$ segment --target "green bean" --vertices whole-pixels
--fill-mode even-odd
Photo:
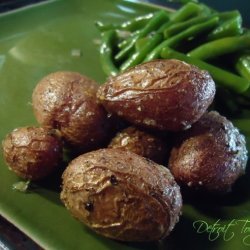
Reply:
[[[162,32],[173,25],[173,24],[185,21],[194,16],[196,16],[201,13],[203,9],[201,6],[190,2],[182,7],[182,8],[171,15],[170,16],[170,21],[164,24],[159,28],[157,32]]]
[[[153,17],[153,13],[151,13],[146,15],[137,17],[124,23],[120,25],[122,29],[128,29],[132,32],[131,36],[126,39],[125,39],[119,43],[118,44],[118,48],[122,49],[126,47],[138,33],[139,29],[146,25],[147,22]]]
[[[104,72],[108,75],[116,75],[118,72],[118,70],[115,65],[113,61],[113,50],[112,48],[116,39],[116,34],[115,30],[107,30],[109,31],[104,31],[102,34],[102,41],[100,49],[100,58],[101,62]]]
[[[138,64],[142,62],[148,53],[150,51],[163,40],[163,36],[161,33],[157,33],[153,35],[152,38],[148,39],[148,40],[144,46],[137,52],[135,53],[122,64],[120,68],[123,71]]]
[[[148,36],[146,37],[141,38],[136,41],[135,48],[136,52],[140,51],[150,39]]]
[[[202,13],[207,16],[217,14],[218,12],[218,11],[212,8],[205,4],[201,3],[198,4],[202,7]]]
[[[118,48],[123,49],[127,46],[128,46],[128,44],[132,42],[133,39],[137,36],[140,31],[141,30],[137,30],[137,32],[135,32],[132,34],[131,35],[131,36],[126,39],[125,39],[119,43],[118,44]],[[167,22],[160,26],[160,27],[157,32],[163,32],[167,27],[171,26],[172,22],[171,21],[167,21]],[[140,39],[139,37],[138,39]]]
[[[107,30],[114,29],[118,28],[118,25],[112,24],[104,24],[104,23],[100,21],[96,21],[95,23],[95,27],[96,26],[98,30],[102,32]]]
[[[173,21],[169,21],[161,25],[157,31],[159,33],[163,33],[164,30],[169,27],[174,23]]]
[[[148,22],[151,18],[152,20],[153,14],[151,13],[144,16],[140,16],[133,19],[129,21],[123,23],[118,27],[115,28],[118,29],[122,29],[122,30],[126,29],[132,32],[133,32],[129,37],[125,39],[118,43],[118,48],[122,49],[126,47],[133,39],[139,32],[139,30],[137,29],[144,27],[147,21]]]
[[[149,13],[149,14],[141,16],[136,17],[130,20],[125,22],[120,25],[120,29],[127,30],[132,32],[142,28],[146,25],[149,20],[153,18],[153,13]]]
[[[177,11],[170,15],[170,21],[173,22],[180,22],[188,19],[193,16],[197,15],[199,13],[203,10],[203,6],[201,5],[190,2],[189,2]]]
[[[121,49],[125,48],[125,45],[126,47],[128,43],[132,41],[132,37],[130,37],[134,35],[131,35],[131,36],[126,39],[125,39],[120,42],[119,42],[117,46],[119,46],[117,47]]]
[[[219,39],[225,37],[241,35],[243,33],[242,24],[242,18],[241,16],[237,16],[224,22],[207,35],[207,41]]]
[[[244,36],[232,37],[228,37],[220,39],[203,44],[200,46],[194,49],[188,53],[188,56],[203,60],[205,60],[217,57],[223,55],[247,49],[250,49],[250,36],[248,35],[242,35]]]
[[[179,33],[193,25],[206,21],[210,18],[209,17],[203,16],[197,16],[185,21],[179,22],[172,25],[166,29],[164,31],[164,37],[167,38],[168,38]]]
[[[250,52],[247,53],[242,55],[238,57],[237,62],[236,60],[235,68],[238,73],[243,77],[250,81]]]
[[[222,20],[222,24],[214,29],[209,36],[212,38],[208,38],[212,40],[219,38],[219,37],[228,36],[231,34],[233,35],[237,35],[242,33],[242,28],[241,26],[242,22],[242,18],[239,12],[240,11],[231,11],[229,12],[217,13],[210,15],[207,14],[202,12],[197,16],[187,20],[172,25],[164,31],[164,36],[166,37],[170,37],[180,32],[189,27],[198,23],[203,22],[209,19],[209,17],[211,18],[217,16]]]
[[[163,58],[168,59],[173,58],[195,65],[200,68],[209,72],[217,84],[229,89],[236,93],[242,93],[246,92],[249,88],[250,84],[250,81],[247,80],[237,75],[231,73],[227,71],[214,66],[203,61],[195,58],[190,57],[166,47],[166,48],[162,49],[161,56]]]
[[[218,17],[214,17],[214,18],[202,23],[194,25],[180,33],[170,38],[165,40],[149,53],[145,60],[145,61],[149,61],[153,59],[159,58],[161,51],[164,47],[177,47],[182,41],[192,37],[192,38],[201,34],[212,29],[218,24],[219,20],[219,18]]]
[[[144,37],[150,33],[152,31],[156,29],[160,26],[162,22],[164,22],[168,20],[168,14],[166,13],[167,12],[162,10],[155,13],[153,18],[148,22],[144,28],[140,30],[138,34],[134,37],[130,43],[115,56],[115,60],[120,61],[120,60],[125,58],[133,49],[134,45],[138,39]]]
[[[127,38],[118,43],[118,48],[123,49],[130,43],[131,43],[134,38],[138,35],[139,31],[138,30],[134,32]]]
[[[137,40],[138,39],[143,37],[147,35],[152,31],[160,27],[158,31],[158,32],[162,32],[173,23],[183,21],[191,17],[196,15],[202,11],[203,7],[200,5],[190,2],[189,2],[180,9],[172,14],[171,16],[170,14],[170,20],[168,23],[168,16],[165,11],[161,11],[157,12],[154,16],[145,26],[142,30],[140,30],[139,34],[132,39],[130,43],[126,45],[126,47],[121,50],[115,57],[116,60],[119,61],[125,58],[132,50],[134,45]],[[160,24],[165,21],[165,22],[167,22],[162,25]]]
[[[240,12],[238,10],[234,10],[232,11],[220,12],[219,15],[220,19],[224,21],[226,21],[230,19],[237,18],[235,17],[241,16]]]
[[[238,55],[238,58],[236,58],[236,61],[234,66],[237,73],[243,77],[248,80],[250,80],[250,50],[248,50],[243,52],[241,53],[243,54]],[[249,102],[250,100],[250,89],[246,92],[245,96],[248,100]],[[250,30],[246,29],[244,33],[250,35]]]
[[[133,32],[134,31],[142,28],[153,16],[153,14],[151,13],[149,14],[137,17],[134,18],[119,25],[113,24],[105,24],[99,21],[96,21],[95,24],[99,31],[103,32],[111,29],[116,29],[129,31]]]

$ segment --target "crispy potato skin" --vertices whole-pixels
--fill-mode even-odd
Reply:
[[[145,127],[163,130],[178,131],[183,130],[188,128],[202,116],[212,102],[215,94],[215,84],[208,72],[201,70],[194,66],[190,65],[178,60],[156,60],[139,65],[124,72],[115,77],[111,77],[106,83],[99,88],[97,95],[99,100],[109,112],[114,113],[125,119],[133,124],[139,125]]]
[[[98,84],[92,80],[78,73],[72,72],[55,72],[45,77],[38,83],[33,92],[32,99],[34,113],[37,120],[41,125],[48,126],[59,129],[68,144],[79,152],[83,152],[101,147],[108,139],[110,132],[110,122],[106,112],[101,105],[97,104],[96,97],[96,93],[98,88]]]
[[[247,164],[247,155],[246,144],[244,136],[240,134],[237,128],[235,128],[231,122],[217,112],[211,110],[211,112],[204,114],[200,120],[193,125],[191,129],[184,132],[179,137],[175,146],[172,150],[169,162],[169,167],[172,173],[178,182],[182,184],[187,185],[193,188],[214,192],[219,192],[224,193],[230,191],[233,184],[244,172]]]
[[[182,204],[182,200],[179,188],[169,170],[164,167],[131,152],[118,149],[103,149],[84,154],[78,157],[71,162],[63,174],[63,185],[61,194],[61,198],[65,205],[70,211],[72,215],[88,226],[98,233],[110,238],[125,241],[148,241],[157,240],[165,237],[171,231],[178,220]]]
[[[150,133],[137,128],[133,126],[131,126],[117,133],[115,137],[111,141],[108,146],[108,148],[117,148],[133,152],[144,157],[156,162],[162,164],[167,162],[168,149],[167,142],[159,137]]]
[[[48,128],[26,127],[22,127],[14,130],[6,136],[5,140],[2,142],[4,158],[10,169],[15,172],[18,176],[25,179],[36,180],[41,179],[47,176],[53,172],[58,166],[62,159],[62,144],[60,139],[55,133],[55,132]]]

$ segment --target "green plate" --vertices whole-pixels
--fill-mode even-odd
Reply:
[[[31,100],[32,91],[37,82],[48,73],[59,70],[67,70],[78,71],[101,82],[106,80],[101,68],[96,42],[99,34],[94,25],[94,20],[104,20],[108,22],[119,22],[138,15],[153,11],[156,7],[150,5],[121,0],[100,0],[90,1],[76,0],[72,1],[60,0],[38,4],[9,13],[0,15],[0,117],[1,121],[0,132],[1,141],[5,134],[17,127],[36,124],[32,113]],[[22,193],[12,190],[12,184],[20,180],[8,170],[1,156],[0,161],[0,214],[9,220],[45,249],[71,250],[84,249],[118,249],[122,250],[139,249],[250,249],[250,193],[249,186],[250,178],[246,175],[236,185],[233,193],[222,198],[194,196],[187,194],[183,197],[185,203],[182,216],[179,223],[169,237],[163,241],[143,244],[133,243],[122,243],[107,239],[94,233],[70,216],[60,201],[58,178],[51,178],[45,183],[37,183],[32,192]],[[82,51],[80,57],[75,57],[70,53],[75,49]],[[217,221],[217,225],[213,224]]]

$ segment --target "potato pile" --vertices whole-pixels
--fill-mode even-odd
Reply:
[[[62,158],[62,144],[71,149],[77,154],[106,146],[105,145],[110,140],[113,116],[107,113],[103,107],[97,103],[96,94],[98,87],[97,83],[87,77],[75,72],[56,72],[45,77],[38,83],[33,92],[32,99],[32,103],[35,116],[41,127],[18,128],[10,133],[3,142],[4,157],[10,168],[19,176],[25,179],[34,180],[41,179],[52,173],[59,164]]]
[[[192,188],[217,193],[228,192],[234,183],[246,170],[247,154],[245,138],[232,123],[215,111],[207,112],[215,94],[215,84],[208,72],[178,60],[156,60],[139,65],[107,80],[107,82],[99,87],[93,80],[74,72],[58,72],[48,75],[39,82],[33,92],[32,99],[34,114],[42,128],[21,128],[10,133],[3,142],[4,154],[7,163],[16,174],[23,178],[34,180],[44,177],[55,169],[61,158],[62,147],[69,148],[78,156],[70,162],[62,177],[63,181],[61,196],[62,201],[73,216],[98,233],[110,238],[125,241],[149,241],[162,239],[170,233],[179,219],[182,206],[182,199],[179,184]],[[126,124],[126,128],[118,129],[117,123]],[[174,139],[170,140],[169,133]],[[168,160],[170,147],[171,152]]]

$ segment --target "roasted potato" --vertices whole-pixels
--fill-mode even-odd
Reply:
[[[244,136],[240,134],[237,128],[235,128],[231,122],[217,112],[213,111],[203,115],[201,119],[191,127],[192,128],[182,133],[176,142],[176,144],[172,150],[169,162],[169,167],[172,173],[178,182],[193,188],[220,193],[224,193],[230,191],[233,184],[245,171],[247,160],[247,155],[246,144]]]
[[[141,130],[133,126],[131,126],[117,133],[115,137],[111,141],[108,146],[108,148],[117,148],[130,151],[161,164],[167,163],[167,157],[169,150],[169,146],[165,140],[151,133]]]
[[[110,134],[111,126],[112,122],[110,122],[111,118],[106,112],[103,107],[96,102],[96,92],[98,88],[98,84],[92,80],[78,73],[72,72],[56,72],[45,77],[38,83],[33,92],[32,99],[33,107],[35,116],[40,124],[46,126],[59,129],[67,143],[70,146],[76,151],[83,152],[101,147],[108,141]]]
[[[131,152],[118,149],[102,149],[81,155],[72,161],[66,169],[63,175],[63,183],[61,195],[62,200],[73,216],[98,233],[111,238],[123,241],[149,241],[161,239],[168,235],[178,220],[182,204],[182,200],[179,187],[168,169],[149,160]]]
[[[57,169],[62,159],[62,143],[60,138],[55,131],[47,128],[37,127],[24,127],[20,128],[17,128],[7,135],[3,142],[2,142],[4,158],[10,169],[16,173],[20,177],[24,179],[35,180],[41,179],[47,176]]]
[[[215,94],[215,84],[208,72],[201,70],[194,66],[178,60],[156,60],[139,65],[124,72],[115,77],[111,77],[106,83],[99,88],[97,95],[100,103],[102,103],[109,112],[114,113],[125,119],[133,124],[139,125],[145,127],[163,130],[177,131],[187,129],[202,116],[212,102]]]

